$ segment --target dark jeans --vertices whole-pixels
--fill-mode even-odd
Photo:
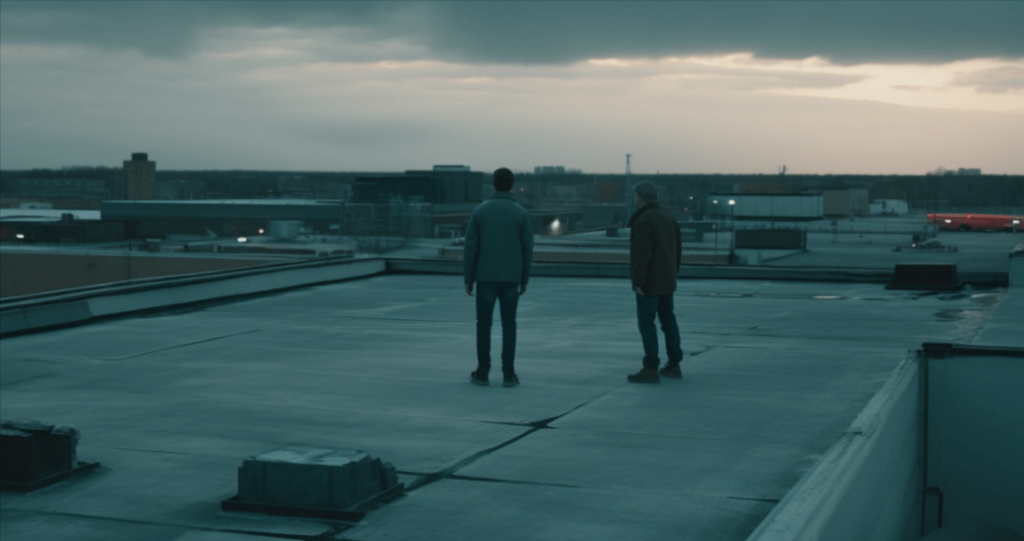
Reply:
[[[482,281],[477,283],[476,303],[478,372],[485,376],[489,373],[491,362],[490,352],[491,346],[491,332],[495,302],[499,301],[502,326],[502,350],[501,354],[503,375],[514,374],[514,363],[516,339],[516,316],[519,294],[519,284],[515,282],[490,282]]]
[[[660,365],[657,329],[654,322],[656,314],[660,322],[662,330],[665,335],[666,349],[669,364],[681,362],[683,355],[679,331],[674,311],[673,293],[659,296],[649,296],[636,294],[638,324],[643,343],[644,353],[643,366],[656,368]]]

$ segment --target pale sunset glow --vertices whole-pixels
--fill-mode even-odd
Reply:
[[[1023,173],[1024,159],[1014,147],[1024,129],[1024,46],[1004,28],[1024,11],[1019,5],[983,5],[1001,17],[988,34],[968,35],[945,30],[923,36],[880,36],[868,14],[850,27],[826,12],[848,10],[846,3],[814,8],[823,30],[750,31],[764,5],[802,13],[807,3],[742,3],[750,21],[730,22],[740,12],[698,3],[643,3],[633,6],[616,2],[489,3],[485,6],[438,3],[260,3],[261,9],[242,3],[158,3],[119,11],[115,3],[88,2],[32,4],[0,2],[0,112],[0,168],[23,168],[106,163],[130,147],[149,149],[165,168],[399,170],[439,163],[464,163],[480,170],[506,165],[528,171],[536,164],[558,163],[592,172],[618,172],[626,152],[634,153],[634,172],[772,172],[784,162],[796,173],[923,173],[940,165],[981,167],[987,173]],[[912,3],[873,7],[880,17],[964,18],[960,3]],[[153,30],[134,34],[81,32],[75,21],[103,26],[105,16],[114,29],[126,16]],[[566,17],[561,26],[516,32],[545,17]],[[622,17],[637,19],[621,37],[606,30]],[[691,24],[690,32],[676,32],[671,20]],[[942,43],[944,47],[917,45],[915,39]],[[888,39],[895,45],[884,49],[877,40]]]

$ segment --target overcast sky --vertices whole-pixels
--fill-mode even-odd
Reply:
[[[885,2],[584,2],[1,2],[0,7],[0,169],[15,169],[77,165],[117,165],[134,151],[147,151],[160,169],[395,170],[428,168],[434,164],[465,164],[479,170],[558,165],[594,172],[623,172],[627,152],[637,173],[774,173],[784,163],[792,173],[922,174],[937,167],[980,167],[986,173],[1024,174],[1024,2],[934,1]]]

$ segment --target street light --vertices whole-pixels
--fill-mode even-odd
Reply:
[[[718,227],[720,223],[717,218],[719,217],[719,210],[717,206],[719,202],[718,200],[713,200],[713,203],[716,207],[715,211],[715,215],[716,219],[712,226],[715,231],[715,237],[714,258],[713,260],[715,265],[717,265],[718,235],[718,231],[721,227]]]
[[[735,200],[731,199],[728,202],[730,209],[730,228],[731,232],[730,241],[730,254],[729,261],[731,265],[734,259],[735,239],[735,229],[734,220]]]

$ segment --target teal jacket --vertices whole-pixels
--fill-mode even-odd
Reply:
[[[527,285],[532,261],[533,235],[529,213],[508,192],[496,192],[475,208],[471,215],[465,236],[464,259],[464,269],[465,283],[470,284],[477,281],[512,282]]]

